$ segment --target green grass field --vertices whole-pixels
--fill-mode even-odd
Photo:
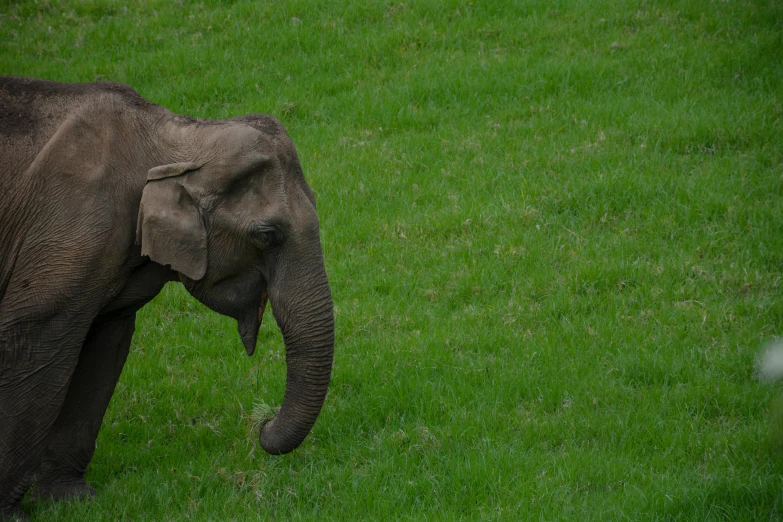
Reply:
[[[282,119],[298,148],[306,176],[317,195],[326,262],[336,306],[336,364],[327,403],[310,437],[287,457],[269,457],[257,444],[256,422],[282,399],[285,371],[282,339],[269,314],[254,358],[246,357],[233,321],[203,308],[176,284],[140,312],[132,352],[102,429],[87,479],[100,491],[94,502],[24,504],[35,520],[597,520],[783,520],[783,385],[760,382],[754,373],[757,353],[783,330],[783,3],[769,1],[443,1],[223,2],[114,1],[38,2],[0,3],[0,73],[70,81],[113,80],[129,84],[150,100],[183,114],[212,119],[260,111]]]

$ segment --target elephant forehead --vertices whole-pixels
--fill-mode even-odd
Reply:
[[[264,147],[262,136],[260,132],[246,125],[229,124],[231,125],[204,127],[204,132],[196,144],[197,150],[194,151],[196,155],[203,157],[205,163],[217,166],[240,168],[245,165],[257,163],[262,157],[269,157],[269,147]]]
[[[200,187],[201,194],[224,194],[228,192],[245,191],[249,189],[254,174],[271,173],[276,170],[275,166],[278,162],[274,157],[267,154],[259,144],[258,136],[249,136],[245,133],[239,136],[228,133],[221,133],[221,136],[211,136],[206,144],[201,145],[200,156],[196,163],[201,163],[201,168],[194,173]]]

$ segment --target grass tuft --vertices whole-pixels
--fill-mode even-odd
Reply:
[[[262,401],[258,400],[253,400],[253,407],[249,416],[249,420],[250,426],[249,431],[256,433],[267,423],[273,419],[280,408],[276,409]]]

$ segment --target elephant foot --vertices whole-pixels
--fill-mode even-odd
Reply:
[[[4,509],[0,509],[0,521],[5,522],[28,522],[30,519],[28,515],[19,507],[13,507],[15,508]]]
[[[80,499],[89,499],[95,496],[96,490],[81,478],[77,480],[38,482],[34,487],[31,493],[32,499],[36,501],[53,499],[58,501]]]

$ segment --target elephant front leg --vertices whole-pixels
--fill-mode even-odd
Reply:
[[[18,335],[0,331],[0,520],[24,518],[20,505],[23,497],[33,481],[36,470],[41,462],[50,429],[57,417],[65,397],[69,379],[77,362],[79,345],[63,337],[57,338],[46,328],[42,328],[38,333],[42,339],[56,339],[57,350],[43,341],[31,339],[34,334]],[[70,321],[76,332],[73,337],[79,337],[77,321]],[[22,344],[18,339],[27,339]]]
[[[135,313],[107,320],[96,319],[91,327],[79,356],[79,360],[67,392],[63,406],[49,435],[45,452],[32,493],[34,498],[48,498],[63,499],[93,496],[96,491],[83,479],[86,469],[94,453],[96,440],[102,420],[126,360],[135,326]]]

